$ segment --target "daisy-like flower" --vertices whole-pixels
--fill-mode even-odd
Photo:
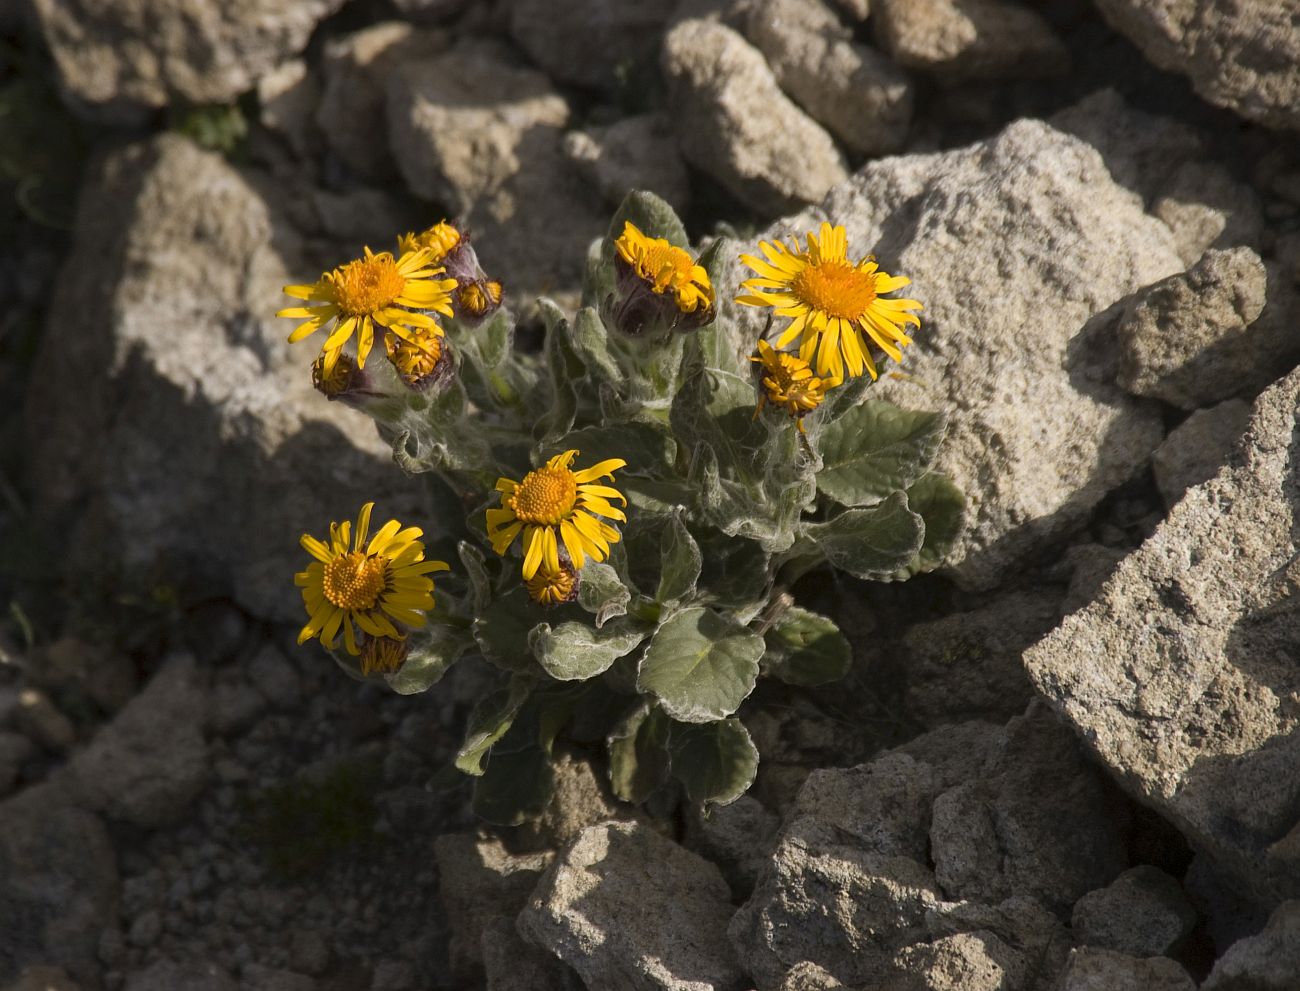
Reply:
[[[846,365],[849,376],[860,376],[864,369],[875,379],[879,375],[863,334],[893,360],[901,361],[901,346],[912,342],[904,329],[905,325],[920,326],[920,318],[911,311],[923,308],[921,302],[908,298],[886,299],[884,295],[910,284],[910,279],[882,272],[870,254],[855,263],[848,259],[845,227],[823,223],[818,234],[808,233],[806,250],[780,242],[759,242],[765,258],[744,254],[741,260],[759,275],[741,284],[747,293],[736,297],[737,303],[773,308],[777,316],[793,318],[775,342],[779,349],[800,338],[800,356],[833,386],[843,381]]]
[[[560,571],[559,545],[562,540],[573,567],[580,570],[588,557],[603,562],[611,544],[620,541],[620,532],[599,517],[625,522],[625,512],[609,503],[612,498],[626,505],[626,498],[614,487],[597,484],[603,476],[613,482],[613,471],[627,466],[623,459],[610,459],[574,473],[569,467],[578,451],[572,449],[551,458],[544,467],[529,472],[520,482],[500,477],[495,488],[501,495],[502,507],[486,511],[487,534],[495,551],[503,556],[522,530],[524,553],[522,575],[525,581],[532,579],[543,565],[552,573]]]
[[[489,278],[483,270],[471,242],[469,232],[453,223],[443,220],[418,234],[408,233],[398,238],[399,251],[412,251],[426,249],[431,252],[431,263],[443,265],[447,275],[456,281],[453,302],[456,316],[472,324],[482,320],[498,308],[504,291],[500,282]]]
[[[406,384],[413,389],[424,389],[437,382],[451,365],[451,351],[444,339],[440,328],[415,330],[409,338],[400,338],[395,335],[385,335],[385,347],[389,360]]]
[[[394,672],[400,669],[409,654],[410,646],[407,640],[397,640],[386,637],[368,637],[362,647],[360,658],[362,674],[367,675],[373,671],[384,673]]]
[[[371,637],[401,640],[405,636],[401,629],[425,626],[425,613],[433,607],[433,582],[428,574],[449,569],[443,561],[425,560],[420,527],[402,528],[399,522],[391,519],[367,541],[373,501],[361,507],[354,531],[351,522],[331,523],[328,543],[304,533],[299,542],[314,559],[294,580],[301,589],[309,620],[298,636],[299,644],[318,636],[325,647],[332,650],[341,628],[347,652],[355,656],[361,654],[355,626]]]
[[[561,567],[554,572],[544,565],[537,570],[533,577],[525,581],[525,588],[531,600],[546,606],[552,606],[574,601],[577,597],[580,580],[580,573],[565,561],[561,560]]]
[[[798,356],[775,350],[766,340],[760,340],[757,346],[759,355],[749,358],[762,366],[759,404],[755,412],[755,419],[768,401],[783,408],[795,419],[799,432],[804,433],[803,416],[815,409],[825,398],[826,386],[823,380],[813,374],[808,362]]]
[[[306,318],[288,338],[294,344],[330,324],[332,329],[322,348],[325,373],[332,373],[345,344],[355,336],[357,341],[356,365],[362,368],[374,343],[375,325],[401,337],[409,337],[415,328],[434,329],[438,324],[424,310],[452,315],[450,292],[457,287],[454,279],[437,279],[444,269],[430,264],[431,252],[427,249],[406,252],[396,259],[390,252],[373,253],[366,247],[364,256],[325,273],[315,284],[284,286],[285,294],[304,301],[306,305],[279,310],[277,317]]]
[[[660,324],[669,330],[691,330],[711,322],[714,317],[714,293],[706,270],[687,252],[664,239],[649,237],[628,220],[623,232],[614,242],[618,300],[611,313],[612,320],[623,332],[633,335],[641,334],[649,327]]]

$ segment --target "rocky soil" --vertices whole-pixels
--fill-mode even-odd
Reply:
[[[0,8],[0,376],[11,412],[0,433],[0,988],[16,991],[706,991],[1300,991],[1300,258],[1300,11],[1279,0],[287,0],[13,0]],[[447,215],[463,219],[524,320],[539,292],[572,304],[588,247],[629,189],[652,188],[680,209],[693,236],[781,237],[831,219],[925,301],[924,328],[880,394],[951,418],[939,464],[967,493],[969,525],[942,572],[895,587],[809,577],[799,594],[836,616],[855,646],[853,674],[828,690],[763,689],[741,711],[763,756],[755,788],[717,811],[618,806],[586,753],[566,755],[551,808],[524,828],[490,831],[476,824],[451,759],[485,673],[462,663],[430,694],[407,698],[351,682],[318,650],[296,647],[298,534],[373,497],[395,516],[424,520],[422,486],[401,476],[365,420],[320,399],[275,317],[280,287]]]

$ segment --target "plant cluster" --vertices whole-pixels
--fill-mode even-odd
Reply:
[[[476,779],[474,808],[488,820],[512,825],[544,806],[552,785],[551,755],[558,739],[605,748],[612,790],[630,803],[679,787],[693,803],[728,803],[754,780],[759,756],[737,712],[762,676],[806,687],[840,679],[852,663],[849,644],[831,619],[796,605],[790,589],[801,575],[826,564],[861,579],[896,582],[937,567],[962,527],[963,496],[931,468],[945,428],[943,417],[866,399],[882,356],[897,359],[920,303],[884,297],[908,282],[879,271],[871,258],[849,261],[843,228],[826,225],[803,246],[765,244],[742,260],[754,271],[734,300],[773,311],[763,341],[746,335],[731,300],[716,297],[737,252],[720,237],[697,259],[672,208],[651,194],[633,193],[589,256],[581,306],[571,320],[550,300],[538,301],[546,336],[539,352],[515,347],[515,322],[501,304],[501,285],[483,272],[465,231],[448,222],[400,240],[397,254],[371,254],[288,292],[304,304],[281,312],[304,321],[291,339],[328,331],[313,373],[319,390],[372,416],[405,471],[428,474],[436,544],[458,562],[434,589],[430,574],[449,566],[426,558],[422,530],[392,521],[372,532],[368,503],[355,523],[334,524],[327,539],[302,538],[313,560],[297,578],[309,616],[301,639],[317,637],[355,677],[383,678],[397,693],[424,692],[461,658],[478,655],[499,670],[499,684],[475,709],[455,764]]]

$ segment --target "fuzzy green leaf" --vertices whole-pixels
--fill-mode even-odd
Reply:
[[[458,553],[465,571],[470,591],[470,603],[473,614],[478,615],[486,609],[491,599],[492,587],[491,579],[484,556],[476,547],[463,540],[458,543]]]
[[[895,575],[901,581],[919,574],[931,571],[940,566],[960,536],[965,522],[965,497],[961,490],[947,477],[939,473],[928,473],[916,481],[907,491],[908,507],[924,519],[925,531],[924,542],[916,557]]]
[[[595,615],[595,624],[598,630],[609,620],[626,614],[631,593],[613,566],[607,563],[590,562],[582,568],[578,596],[579,605]]]
[[[400,670],[384,675],[389,686],[397,694],[408,695],[422,693],[441,680],[446,671],[467,651],[475,645],[469,632],[438,623],[431,623],[424,629],[413,632],[410,636],[410,651]]]
[[[543,457],[570,449],[577,449],[582,453],[578,466],[586,466],[610,458],[621,458],[627,462],[627,467],[616,474],[615,488],[620,487],[622,472],[645,473],[657,473],[671,469],[676,449],[672,436],[663,425],[647,422],[629,422],[602,426],[592,426],[572,431],[554,443],[543,449]]]
[[[870,401],[846,411],[821,429],[818,442],[823,464],[816,477],[819,490],[845,506],[874,506],[893,493],[905,489],[927,471],[936,455],[946,427],[946,420],[941,414],[900,409],[884,401]]]
[[[571,346],[567,320],[553,301],[542,297],[538,302],[546,329],[543,351],[551,383],[551,408],[537,423],[534,434],[542,444],[551,443],[569,431],[573,425],[578,406],[575,380],[583,374],[584,369],[581,361]]]
[[[644,702],[626,718],[608,737],[609,768],[610,782],[615,794],[624,801],[638,803],[643,801],[667,780],[670,766],[668,743],[670,722],[658,707]]]
[[[514,318],[506,309],[502,308],[497,310],[485,324],[471,331],[476,336],[479,354],[484,368],[489,371],[494,370],[500,366],[512,349],[515,331]]]
[[[694,723],[717,720],[733,713],[753,689],[765,643],[761,637],[710,610],[697,607],[684,610],[672,616],[657,631],[639,666],[637,684],[639,691],[653,695],[671,717],[678,721]]]
[[[758,753],[747,730],[738,718],[732,717],[720,721],[699,725],[672,724],[670,743],[672,775],[683,783],[691,801],[707,805],[728,805],[745,793],[755,780],[758,763]]]
[[[680,508],[669,518],[662,531],[660,545],[661,568],[659,584],[655,599],[661,603],[683,600],[693,594],[702,568],[702,556],[699,546],[686,527],[683,512]]]
[[[591,307],[584,307],[578,311],[570,330],[571,342],[574,352],[579,356],[593,381],[620,384],[624,378],[623,373],[610,352],[607,331],[597,311]]]
[[[514,676],[506,687],[497,690],[480,701],[471,716],[465,740],[456,757],[455,766],[463,772],[475,776],[483,775],[484,759],[495,743],[503,738],[510,729],[516,717],[535,687],[535,679],[525,676]]]
[[[860,578],[889,581],[899,569],[905,567],[918,553],[923,545],[925,527],[922,518],[908,508],[906,493],[898,492],[875,507],[848,509],[827,523],[807,525],[803,530],[833,566]]]
[[[649,191],[634,190],[627,195],[615,213],[610,225],[608,236],[611,243],[622,235],[626,222],[630,221],[647,237],[664,239],[676,246],[687,250],[691,248],[685,228],[675,211],[666,201]]]
[[[847,674],[852,662],[852,652],[848,642],[835,624],[828,618],[797,606],[791,606],[765,635],[767,649],[762,662],[763,672],[789,684],[810,687],[835,681]]]
[[[670,422],[675,436],[692,451],[703,445],[709,447],[716,458],[722,477],[749,480],[757,478],[756,462],[761,456],[767,432],[753,417],[756,401],[753,383],[735,374],[715,371],[697,365],[686,377],[672,404]]]
[[[629,653],[646,637],[647,630],[623,618],[597,630],[578,622],[564,622],[553,628],[547,623],[538,624],[529,634],[529,642],[534,655],[544,670],[558,681],[583,681],[601,674],[611,666],[616,659]]]
[[[535,671],[528,639],[530,632],[537,622],[537,610],[521,587],[516,587],[511,592],[492,601],[490,605],[476,616],[472,624],[472,633],[484,658],[493,664],[508,671],[519,672]]]
[[[539,746],[526,746],[519,749],[500,752],[493,750],[485,771],[475,782],[472,806],[475,813],[488,822],[503,826],[516,826],[545,809],[554,789],[554,772],[548,754]]]
[[[735,611],[743,621],[765,604],[767,587],[771,580],[770,557],[755,541],[730,536],[714,531],[706,531],[700,538],[703,566],[699,585],[701,596],[712,604]]]

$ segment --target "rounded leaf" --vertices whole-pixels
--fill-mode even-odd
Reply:
[[[756,775],[759,755],[744,725],[735,716],[717,722],[701,725],[674,724],[671,729],[670,748],[673,776],[683,783],[691,801],[706,805],[727,805],[739,798],[752,784]]]
[[[680,722],[701,723],[717,720],[734,713],[753,688],[757,677],[759,661],[765,649],[762,637],[710,610],[696,607],[672,615],[656,632],[639,666],[636,686],[640,692],[653,695],[672,718]]]

